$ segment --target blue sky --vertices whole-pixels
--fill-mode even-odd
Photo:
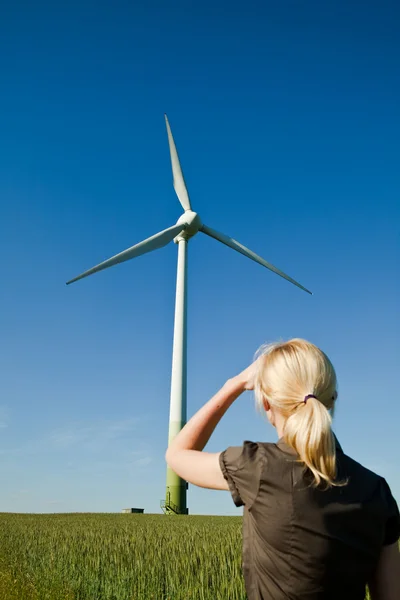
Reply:
[[[197,235],[189,244],[188,416],[192,416],[225,381],[247,365],[262,342],[301,336],[319,345],[332,358],[340,383],[335,429],[346,453],[386,477],[396,497],[400,498],[398,431],[399,297],[399,195],[398,142],[400,135],[399,7],[395,2],[246,2],[142,2],[39,2],[13,2],[0,8],[0,137],[0,249],[1,253],[0,386],[0,511],[33,512],[118,511],[127,506],[145,507],[146,512],[160,512],[159,501],[164,497],[176,263],[175,244],[66,287],[65,282],[98,262],[175,223],[182,211],[173,190],[163,113],[168,113],[194,209],[206,224],[239,240],[313,291],[312,297],[270,272],[204,235]],[[276,441],[275,431],[256,414],[252,394],[246,393],[227,411],[206,448],[213,453],[249,440]],[[189,488],[188,505],[191,513],[239,514],[228,493]]]

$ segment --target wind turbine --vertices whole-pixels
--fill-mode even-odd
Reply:
[[[165,115],[173,176],[173,186],[184,211],[176,224],[160,232],[108,259],[67,282],[67,285],[102,270],[165,246],[173,240],[178,246],[178,254],[173,348],[169,430],[169,443],[173,440],[186,423],[187,400],[186,396],[187,382],[187,245],[189,240],[199,232],[204,233],[274,272],[303,290],[311,294],[309,290],[250,250],[232,238],[203,224],[198,214],[192,210],[191,204],[168,119]],[[166,513],[187,514],[186,497],[187,484],[167,466],[166,500],[161,505]]]

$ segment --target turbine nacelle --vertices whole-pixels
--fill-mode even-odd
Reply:
[[[188,240],[196,234],[200,230],[203,225],[199,216],[197,213],[191,210],[186,210],[177,221],[176,225],[184,225],[184,229],[174,239],[174,242],[177,243],[182,239]]]

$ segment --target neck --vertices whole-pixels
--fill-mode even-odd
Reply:
[[[282,415],[278,413],[275,413],[274,418],[274,426],[278,435],[279,440],[283,436],[283,432],[285,427],[285,423],[286,419],[284,419]]]

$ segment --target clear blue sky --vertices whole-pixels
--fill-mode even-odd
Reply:
[[[0,512],[116,511],[128,506],[144,507],[147,512],[160,512],[159,501],[164,497],[176,262],[175,244],[67,287],[64,282],[104,259],[175,223],[182,211],[173,190],[163,112],[168,112],[193,205],[205,223],[239,240],[315,292],[312,297],[267,270],[201,234],[189,244],[188,416],[192,416],[227,379],[246,366],[261,343],[301,336],[323,347],[337,368],[340,388],[335,430],[346,452],[386,477],[395,495],[400,499],[399,452],[399,201],[400,76],[399,7],[395,2],[198,2],[20,2],[16,0],[0,8],[0,249],[1,253],[0,386]],[[276,441],[275,432],[256,413],[250,392],[238,399],[219,424],[206,449],[219,451],[247,440]],[[239,514],[228,493],[190,488],[187,502],[192,513]]]

